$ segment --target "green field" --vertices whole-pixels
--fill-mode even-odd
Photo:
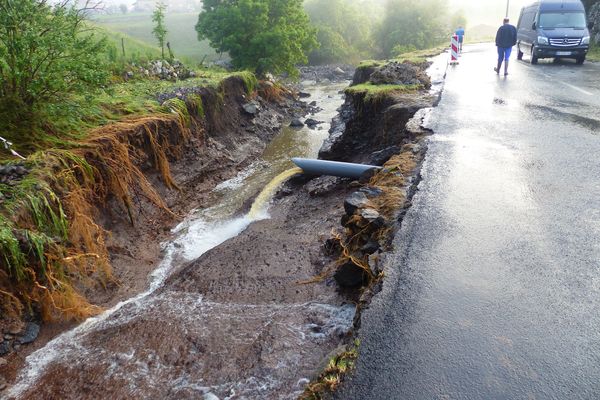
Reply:
[[[207,61],[214,60],[219,57],[206,41],[202,42],[198,41],[196,32],[194,28],[198,18],[198,13],[180,13],[178,14],[167,14],[165,20],[168,32],[167,39],[169,41],[174,52],[175,57],[188,62],[197,63],[201,62],[205,57]],[[153,23],[150,14],[130,13],[132,14],[107,15],[99,16],[94,19],[94,23],[109,30],[126,34],[133,38],[150,45],[152,47],[158,46],[156,40],[152,35]]]
[[[117,61],[123,61],[127,62],[157,59],[161,58],[161,50],[156,46],[134,38],[126,34],[114,31],[107,28],[106,26],[102,26],[99,31],[107,37],[109,45],[115,51],[115,57]],[[123,45],[125,49],[125,58],[123,58]]]

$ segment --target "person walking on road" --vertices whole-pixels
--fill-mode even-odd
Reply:
[[[512,47],[516,45],[517,41],[517,28],[509,23],[509,19],[505,18],[502,26],[498,29],[496,37],[496,44],[498,52],[498,62],[497,67],[493,70],[499,75],[503,61],[504,63],[504,76],[508,75],[508,69],[509,59],[512,51]]]
[[[459,26],[455,33],[458,37],[459,47],[459,51],[462,52],[463,44],[465,33],[465,29],[461,26]]]

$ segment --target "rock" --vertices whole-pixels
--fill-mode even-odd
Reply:
[[[365,253],[370,255],[376,252],[380,249],[380,245],[377,241],[373,240],[369,240],[366,244],[362,246],[361,251]]]
[[[359,214],[364,221],[374,229],[378,229],[385,226],[386,222],[384,218],[380,215],[378,211],[372,208],[364,208],[359,210]]]
[[[309,105],[314,107],[317,106],[318,102],[317,104],[317,101],[311,101],[309,104]]]
[[[360,192],[355,192],[345,199],[344,204],[344,208],[347,215],[354,215],[357,210],[366,206],[369,205],[369,201],[367,197],[364,193]]]
[[[296,118],[295,118],[291,121],[290,126],[291,127],[304,127],[305,125],[300,119]]]
[[[203,395],[203,400],[221,400],[216,395],[211,392],[210,392]]]
[[[6,379],[4,377],[0,376],[0,391],[2,391],[6,389],[7,385]]]
[[[369,164],[380,166],[384,165],[391,157],[401,152],[401,148],[398,146],[391,146],[379,151],[373,152],[369,157]]]
[[[338,178],[330,176],[321,176],[310,181],[305,187],[310,196],[320,196],[325,194],[332,190],[336,187],[338,182]]]
[[[0,357],[9,353],[11,349],[9,341],[2,341],[0,344]]]
[[[379,253],[375,254],[373,254],[369,255],[368,260],[369,267],[371,270],[372,274],[376,276],[380,274],[382,271],[379,261],[380,257]]]
[[[3,366],[7,365],[7,363],[6,359],[0,357],[0,368],[5,367]]]
[[[219,67],[223,68],[227,70],[231,70],[233,69],[233,65],[230,61],[224,60],[218,60],[213,62],[213,65]]]
[[[33,342],[37,337],[39,335],[40,327],[39,325],[33,322],[29,322],[26,326],[23,335],[17,341],[21,344],[27,344]]]
[[[358,190],[361,192],[366,194],[369,198],[373,198],[381,196],[383,194],[383,190],[379,188],[370,186],[365,186]]]
[[[307,98],[311,97],[311,94],[306,92],[299,92],[298,94],[299,98]]]
[[[347,73],[339,67],[336,67],[333,72],[336,75],[344,75]]]
[[[314,127],[320,124],[323,124],[324,122],[325,121],[320,121],[310,118],[305,120],[305,124],[310,127]]]
[[[257,115],[260,110],[260,105],[255,101],[251,101],[251,102],[244,104],[242,107],[245,112],[251,115]]]
[[[372,168],[365,171],[360,175],[359,182],[363,184],[368,184],[371,180],[380,170],[379,168]]]
[[[367,272],[365,270],[351,262],[349,262],[339,267],[337,271],[335,272],[334,277],[339,286],[344,287],[351,288],[355,288],[360,286],[367,282],[368,276]]]

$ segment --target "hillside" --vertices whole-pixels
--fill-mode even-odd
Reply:
[[[168,32],[167,39],[171,45],[176,57],[190,62],[197,63],[201,61],[206,55],[206,60],[212,60],[219,57],[206,41],[199,43],[194,27],[197,21],[198,13],[180,13],[166,15],[166,24]],[[145,14],[138,13],[134,14],[105,15],[96,17],[94,22],[100,26],[113,31],[126,34],[144,43],[154,46],[156,41],[152,34],[152,25],[151,14]]]

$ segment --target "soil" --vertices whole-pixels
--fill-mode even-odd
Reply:
[[[56,397],[63,399],[97,399],[97,392],[85,393],[84,388],[102,388],[104,397],[124,398],[131,392],[131,384],[139,395],[148,398],[183,399],[196,398],[210,391],[221,399],[234,393],[251,398],[296,398],[304,389],[296,384],[313,376],[317,365],[342,343],[350,331],[353,314],[344,319],[350,323],[335,325],[335,313],[354,313],[354,306],[343,308],[347,299],[338,293],[332,280],[311,284],[300,283],[310,280],[333,261],[322,245],[332,229],[339,227],[339,221],[344,212],[343,200],[350,190],[346,182],[338,181],[328,183],[327,188],[311,196],[301,180],[290,184],[273,206],[272,218],[252,224],[246,231],[209,252],[171,276],[149,302],[151,306],[141,309],[131,306],[119,312],[128,317],[121,323],[112,323],[85,336],[83,346],[94,354],[79,354],[86,362],[66,358],[51,365],[32,389],[22,394],[22,398],[41,399]],[[140,374],[137,365],[154,359],[151,376],[131,382],[124,376]],[[136,353],[125,363],[110,367],[121,354],[132,354],[131,343],[135,343]],[[253,379],[269,386],[266,397],[261,396],[261,390],[247,383]],[[185,384],[174,386],[173,381],[185,376]],[[193,382],[203,382],[200,389]]]
[[[333,278],[310,284],[304,284],[330,267],[338,254],[330,252],[326,245],[333,229],[342,230],[340,221],[344,215],[344,199],[361,185],[340,179],[303,177],[292,180],[279,194],[271,208],[271,218],[251,224],[245,231],[184,266],[170,276],[161,288],[143,302],[129,303],[93,330],[79,336],[80,343],[70,343],[68,339],[56,346],[57,357],[19,397],[30,399],[96,399],[100,390],[104,398],[151,398],[180,399],[209,397],[296,399],[302,392],[307,382],[316,376],[323,361],[351,338],[359,293],[340,291]],[[185,189],[181,192],[160,190],[175,215],[183,216],[193,209],[210,206],[208,194],[216,184],[233,177],[256,158],[283,123],[307,110],[290,99],[280,106],[259,101],[264,110],[256,120],[241,108],[247,101],[241,87],[231,87],[219,114],[227,118],[214,118],[215,113],[208,110],[207,135],[193,140],[180,160],[172,166],[173,177]],[[428,92],[416,96],[396,97],[369,110],[359,99],[348,99],[338,121],[345,129],[330,142],[328,159],[364,161],[385,150],[411,148],[421,160],[425,151],[424,139],[428,132],[410,126],[411,119],[420,108],[431,106],[435,100]],[[120,283],[105,290],[91,290],[88,296],[107,308],[146,289],[149,276],[162,258],[160,243],[170,238],[170,230],[179,220],[142,203],[135,228],[129,224],[127,216],[109,212],[103,214],[103,225],[112,232],[110,247],[115,275]],[[8,357],[9,363],[0,370],[13,383],[26,356],[72,324],[45,324],[37,341]],[[418,179],[418,164],[408,181],[407,192],[413,191]],[[370,291],[366,291],[360,302],[366,305]],[[153,181],[160,187],[158,175]]]
[[[262,112],[256,117],[244,112],[242,106],[251,100],[246,95],[242,80],[231,79],[226,82],[223,103],[219,105],[212,90],[202,89],[201,94],[204,100],[207,119],[205,123],[197,127],[181,158],[171,162],[171,172],[182,191],[167,189],[156,172],[149,165],[144,171],[174,214],[158,210],[149,202],[139,199],[134,215],[135,226],[131,224],[128,216],[114,200],[101,210],[97,218],[101,226],[109,232],[107,246],[110,252],[114,281],[104,286],[98,285],[93,287],[81,286],[81,290],[91,303],[107,309],[146,290],[149,283],[150,276],[162,259],[161,244],[172,236],[171,229],[193,209],[210,206],[208,193],[219,183],[234,177],[260,155],[268,142],[280,129],[284,121],[298,115],[305,115],[310,106],[288,95],[275,102],[268,102],[258,96],[255,100],[262,105]],[[43,323],[38,337],[33,343],[15,348],[11,341],[11,352],[0,359],[7,360],[6,364],[0,363],[0,387],[4,378],[8,382],[14,381],[27,356],[42,347],[59,334],[79,324],[75,321],[55,321]],[[0,324],[0,332],[6,334],[25,325],[13,319]],[[36,320],[35,316],[28,315],[25,320]]]

